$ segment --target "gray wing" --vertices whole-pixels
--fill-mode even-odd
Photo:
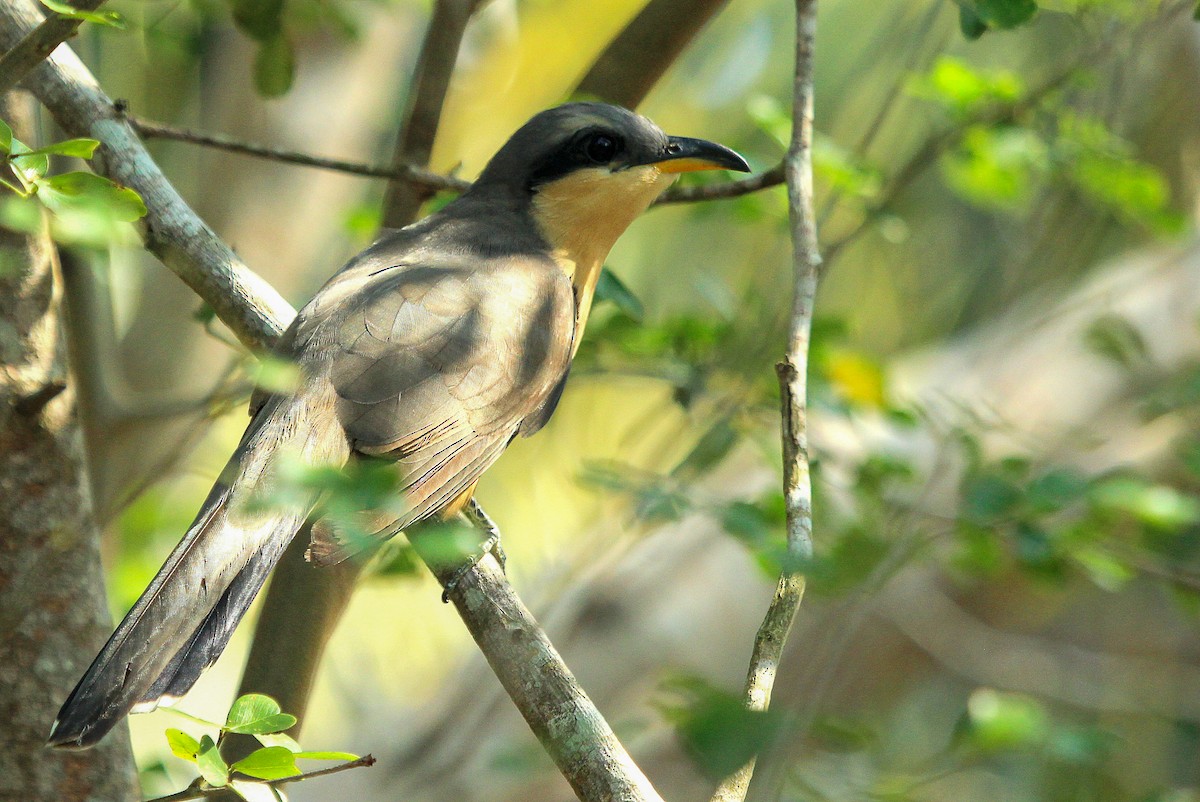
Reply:
[[[378,271],[319,326],[323,354],[336,395],[338,415],[352,447],[360,453],[397,460],[408,507],[406,514],[379,527],[391,533],[437,512],[470,488],[523,427],[540,426],[545,405],[561,385],[569,367],[575,304],[568,279],[554,265],[535,257],[509,258],[468,266],[459,264],[399,266]],[[319,562],[335,562],[352,552],[326,527],[315,531],[312,556]]]

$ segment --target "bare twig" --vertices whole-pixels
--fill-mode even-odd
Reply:
[[[0,58],[0,95],[15,87],[27,74],[47,57],[61,44],[73,36],[84,20],[52,13],[7,49]],[[80,11],[91,11],[102,5],[105,0],[75,0],[73,7]]]
[[[156,138],[185,142],[255,157],[367,177],[402,180],[423,186],[431,190],[464,191],[470,186],[470,182],[430,171],[421,167],[405,164],[390,166],[373,165],[318,156],[236,139],[231,137],[151,121],[125,114],[125,118],[144,139]]]
[[[656,201],[655,205],[685,203],[734,198],[783,184],[785,180],[785,162],[781,163],[762,173],[741,179],[705,185],[685,187],[676,187],[669,190]]]
[[[82,62],[66,47],[61,47],[30,73],[29,87],[69,135],[95,138],[103,144],[91,164],[103,175],[138,192],[149,210],[139,227],[146,247],[212,306],[218,316],[249,348],[269,347],[294,316],[294,311],[276,290],[246,266],[188,206],[158,168],[127,121],[123,119]],[[30,0],[0,0],[0,47],[11,47],[42,21]]]
[[[448,596],[515,705],[579,798],[585,802],[608,800],[661,802],[661,798],[624,749],[608,724],[578,683],[542,629],[512,589],[494,556],[489,553],[473,568],[461,577]],[[422,555],[444,587],[456,574],[460,565],[439,560],[436,552]],[[418,553],[432,545],[417,536],[411,539]]]
[[[394,154],[394,164],[428,166],[445,98],[467,24],[482,0],[437,0],[422,47],[409,96],[406,113]],[[427,186],[407,181],[391,181],[388,186],[384,201],[383,227],[400,228],[414,221],[421,206],[432,194]]]
[[[353,769],[373,766],[377,761],[372,755],[368,754],[360,758],[330,767],[303,773],[281,779],[263,783],[271,787],[308,780]],[[185,802],[228,794],[230,790],[226,787],[191,787],[169,795],[148,800],[148,802]]]
[[[809,340],[820,265],[813,199],[812,159],[813,73],[817,0],[796,0],[796,59],[793,90],[793,133],[785,164],[793,247],[794,291],[786,353],[777,370],[781,390],[782,442],[784,471],[783,484],[787,515],[787,543],[789,562],[782,573],[766,615],[755,639],[745,690],[745,704],[749,710],[762,711],[768,708],[777,669],[790,628],[802,601],[805,583],[798,571],[802,562],[812,556],[812,497],[807,436],[807,373]],[[756,763],[753,758],[720,784],[713,797],[714,802],[741,802],[746,796]]]

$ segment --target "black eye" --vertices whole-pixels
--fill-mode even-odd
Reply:
[[[595,134],[586,140],[584,147],[584,152],[588,159],[594,163],[605,164],[611,161],[619,150],[619,141],[610,135],[604,134]]]

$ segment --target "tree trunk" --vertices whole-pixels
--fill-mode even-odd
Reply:
[[[59,319],[61,287],[54,246],[47,234],[28,236],[0,228],[0,800],[120,802],[137,798],[137,782],[127,728],[120,726],[99,747],[86,751],[54,751],[43,746],[59,706],[111,630],[101,568],[97,531],[92,518],[73,392],[66,385],[65,352]],[[0,103],[0,115],[21,134],[17,94]]]

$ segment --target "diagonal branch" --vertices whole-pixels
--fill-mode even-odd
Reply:
[[[813,83],[817,1],[796,0],[796,58],[793,91],[793,134],[785,162],[793,249],[794,295],[785,357],[776,367],[781,390],[783,485],[786,507],[788,560],[754,643],[745,690],[745,704],[749,710],[764,711],[768,708],[778,666],[792,623],[803,599],[805,580],[798,570],[812,555],[812,495],[807,435],[807,374],[809,341],[821,259],[819,253],[813,201],[812,153]],[[720,784],[713,797],[714,802],[741,802],[746,796],[756,763],[753,758]]]
[[[103,175],[138,192],[149,210],[139,227],[146,248],[193,289],[248,348],[261,349],[271,345],[294,316],[294,310],[275,289],[247,267],[194,212],[170,184],[134,132],[82,62],[69,48],[61,47],[29,74],[28,85],[70,136],[95,138],[103,143],[91,165]],[[42,22],[30,0],[0,0],[0,48],[10,48]]]
[[[662,76],[709,21],[727,4],[729,0],[651,0],[604,50],[577,85],[576,93],[590,96],[632,109],[639,106]]]
[[[12,45],[6,45],[7,49],[0,58],[0,95],[16,87],[27,74],[46,58],[61,44],[73,36],[82,23],[82,19],[67,17],[53,12]],[[76,0],[73,7],[81,11],[91,11],[102,5],[105,0]]]
[[[393,160],[396,165],[427,166],[431,155],[444,103],[467,24],[475,11],[481,4],[481,0],[439,0],[435,4],[427,33],[421,49],[404,119]],[[383,227],[400,228],[414,221],[422,204],[433,195],[429,187],[409,181],[391,181],[384,198]]]

